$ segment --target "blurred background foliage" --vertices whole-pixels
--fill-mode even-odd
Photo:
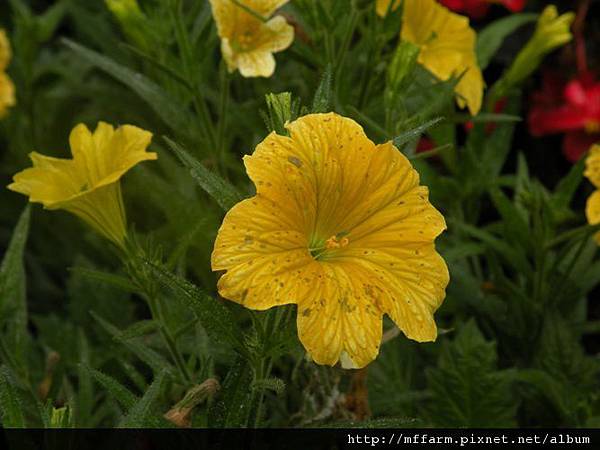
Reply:
[[[0,184],[6,187],[14,173],[29,165],[27,154],[33,150],[58,157],[68,157],[68,133],[76,123],[134,124],[155,133],[151,150],[159,152],[158,162],[137,166],[123,183],[129,220],[145,250],[143,263],[124,268],[104,241],[68,214],[25,207],[25,198],[0,188],[0,246],[4,253],[0,274],[0,402],[3,426],[88,427],[135,426],[417,426],[470,427],[555,426],[595,427],[600,424],[599,360],[600,309],[597,302],[600,262],[592,228],[586,225],[582,209],[592,186],[582,180],[583,161],[571,166],[560,153],[560,137],[533,138],[521,118],[527,114],[530,93],[540,85],[540,71],[509,91],[505,111],[496,114],[490,105],[473,119],[455,108],[452,80],[440,83],[420,67],[408,63],[398,43],[399,16],[377,17],[371,0],[294,0],[281,11],[297,31],[293,47],[277,55],[276,75],[263,79],[227,75],[208,1],[140,0],[141,11],[126,17],[112,14],[103,0],[8,0],[0,5],[1,26],[8,30],[14,53],[9,72],[17,87],[17,104],[0,124]],[[270,130],[280,130],[284,121],[306,113],[332,111],[356,119],[376,143],[391,139],[410,157],[430,190],[432,203],[445,214],[449,228],[437,244],[452,273],[446,300],[435,317],[441,332],[436,343],[420,344],[407,340],[386,320],[380,356],[367,369],[352,371],[318,366],[306,359],[296,336],[293,306],[256,314],[217,297],[209,254],[225,208],[236,198],[253,194],[241,161]],[[488,87],[493,86],[532,33],[534,20],[547,2],[529,1],[524,12],[511,16],[495,5],[486,18],[472,22],[479,33],[478,54]],[[598,70],[600,5],[592,1],[584,27],[590,67]],[[573,71],[573,49],[570,44],[543,60],[568,75]],[[144,300],[144,283],[152,282],[160,293],[159,315]],[[416,154],[423,132],[435,150]],[[577,2],[557,1],[559,11],[573,10]],[[508,16],[514,22],[488,29]]]

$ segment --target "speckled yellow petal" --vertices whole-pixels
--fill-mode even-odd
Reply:
[[[600,188],[600,145],[594,144],[590,149],[587,157],[585,163],[586,167],[584,173],[584,174],[596,188]]]
[[[445,81],[452,77],[464,75],[456,87],[458,106],[468,106],[470,113],[474,115],[480,110],[483,94],[484,82],[475,54],[476,33],[469,25],[468,18],[454,13],[438,3],[434,0],[404,0],[403,20],[401,38],[419,46],[420,50],[418,61],[439,79]]]
[[[378,355],[382,334],[382,312],[369,296],[369,292],[364,289],[370,275],[350,263],[325,263],[320,265],[320,277],[314,277],[310,294],[299,302],[297,322],[299,337],[312,359],[319,364],[332,365],[341,360],[343,368],[361,368],[371,362]]]
[[[226,274],[221,277],[218,285],[221,295],[253,309],[266,309],[279,304],[295,303],[304,291],[301,281],[303,273],[315,263],[308,251],[306,236],[297,230],[296,216],[288,211],[282,211],[276,202],[259,194],[255,197],[240,202],[227,213],[216,240],[212,257],[212,270],[227,270]]]
[[[600,223],[600,190],[596,190],[595,192],[591,194],[587,201],[585,211],[587,220],[590,225],[595,225]],[[600,244],[600,232],[597,232],[594,237],[597,243]]]

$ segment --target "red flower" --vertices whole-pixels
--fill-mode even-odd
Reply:
[[[512,12],[517,12],[523,9],[527,0],[438,0],[448,8],[456,12],[465,14],[474,19],[480,19],[486,15],[492,3],[500,3]]]
[[[583,73],[568,82],[563,81],[555,75],[545,74],[541,90],[533,94],[532,98],[533,104],[528,116],[529,128],[532,135],[537,136],[558,133],[566,133],[563,142],[563,152],[569,161],[575,162],[583,155],[592,144],[600,140],[600,82],[596,81],[590,73]]]

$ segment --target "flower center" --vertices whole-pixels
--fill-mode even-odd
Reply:
[[[311,255],[316,260],[321,260],[327,255],[336,250],[345,247],[349,244],[349,240],[347,236],[348,232],[341,232],[333,235],[326,240],[320,240],[314,245],[308,248]]]
[[[332,249],[344,247],[348,245],[349,241],[347,237],[342,237],[339,241],[337,235],[333,235],[328,239],[326,240],[325,245],[326,249]]]

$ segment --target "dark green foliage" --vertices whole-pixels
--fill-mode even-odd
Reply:
[[[478,21],[477,59],[486,72],[487,93],[482,110],[475,117],[457,108],[455,88],[463,73],[441,81],[419,64],[420,48],[399,40],[402,7],[381,18],[375,15],[374,0],[293,0],[281,9],[296,28],[293,46],[276,54],[275,76],[246,78],[229,71],[220,54],[220,42],[208,0],[137,0],[142,9],[126,20],[112,15],[103,1],[11,0],[0,4],[0,28],[6,28],[14,53],[7,72],[16,85],[17,103],[0,123],[0,186],[9,185],[12,175],[29,165],[28,153],[35,150],[53,157],[69,157],[68,132],[79,122],[93,128],[98,121],[139,126],[154,133],[151,147],[159,159],[138,165],[121,178],[129,231],[126,249],[116,250],[69,213],[27,206],[23,197],[0,188],[0,420],[2,427],[175,427],[189,422],[194,427],[366,427],[600,427],[600,388],[597,338],[600,331],[596,299],[600,265],[594,235],[600,227],[586,225],[583,209],[592,186],[585,180],[583,160],[569,168],[550,163],[558,152],[552,140],[541,159],[531,148],[525,119],[533,81],[509,88],[502,112],[494,108],[494,84],[533,25],[539,2],[530,2],[527,11],[488,22]],[[435,207],[443,213],[448,229],[435,242],[452,275],[445,301],[435,316],[439,336],[434,343],[410,341],[384,316],[384,338],[378,358],[364,372],[315,365],[298,339],[295,304],[254,312],[219,296],[210,257],[223,214],[256,191],[241,162],[270,131],[287,136],[286,124],[306,114],[330,112],[354,118],[376,144],[391,141],[412,162]],[[180,423],[167,413],[207,385]],[[424,137],[430,141],[431,151],[419,152]],[[495,4],[495,18],[504,8]]]
[[[464,326],[451,343],[446,342],[441,351],[437,367],[427,371],[428,386],[432,394],[427,407],[428,415],[435,426],[451,428],[456,427],[488,428],[493,427],[510,427],[516,424],[515,416],[518,405],[518,398],[511,392],[515,374],[510,371],[498,371],[495,343],[486,341],[481,334],[474,322],[470,321]]]

